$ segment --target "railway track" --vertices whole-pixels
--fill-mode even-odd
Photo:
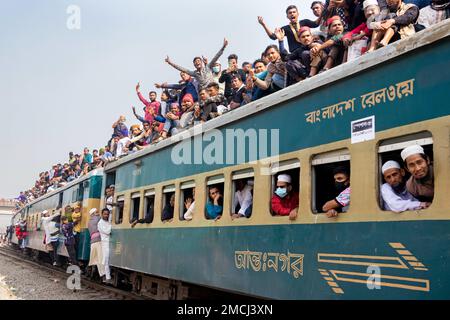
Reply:
[[[127,291],[126,291],[102,284],[96,282],[91,280],[85,276],[81,275],[80,279],[81,281],[81,291],[86,295],[86,299],[105,300],[148,300],[148,298],[142,297]],[[22,253],[8,247],[0,246],[0,254],[9,258],[15,261],[47,272],[49,279],[53,279],[56,277],[65,282],[71,275],[60,267],[55,267],[46,263],[32,261],[30,257],[22,254]]]

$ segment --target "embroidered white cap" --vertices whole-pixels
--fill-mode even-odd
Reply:
[[[291,182],[291,177],[289,175],[285,174],[280,174],[277,179],[278,182],[285,182],[290,184]]]
[[[399,163],[395,161],[389,160],[391,161],[387,161],[382,167],[382,173],[384,174],[387,170],[395,168],[399,169],[401,168]]]
[[[90,215],[94,215],[97,211],[97,209],[96,208],[92,208],[89,212]]]
[[[377,0],[365,0],[363,3],[363,9],[365,9],[369,6],[373,5],[377,5],[377,6],[379,5]]]
[[[414,145],[406,147],[401,153],[401,156],[404,162],[409,156],[413,155],[418,154],[425,154],[423,147],[422,147],[419,145]]]

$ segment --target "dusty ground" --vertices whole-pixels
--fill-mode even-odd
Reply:
[[[18,299],[31,300],[81,300],[106,299],[102,295],[90,289],[82,288],[82,290],[74,292],[66,287],[66,279],[62,279],[58,276],[46,271],[0,254],[0,300],[14,300]]]

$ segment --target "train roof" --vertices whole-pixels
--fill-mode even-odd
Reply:
[[[94,176],[102,176],[103,174],[104,169],[103,168],[99,168],[91,171],[86,175],[79,178],[61,187],[56,190],[46,194],[45,195],[40,197],[29,203],[24,207],[29,206],[41,201],[52,196],[68,189],[80,183],[89,179]],[[20,209],[19,212],[21,211]]]
[[[287,101],[305,94],[311,91],[330,84],[386,62],[390,60],[438,41],[450,35],[450,19],[447,19],[410,37],[400,40],[385,47],[368,54],[363,55],[355,60],[342,64],[331,69],[326,72],[304,80],[291,86],[239,108],[210,120],[202,125],[195,126],[158,143],[108,164],[105,167],[105,171],[111,170],[142,157],[175,144],[187,137],[193,137],[242,119],[278,104]]]

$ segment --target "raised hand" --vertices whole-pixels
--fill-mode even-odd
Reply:
[[[170,60],[169,56],[166,56],[165,62],[170,64]]]
[[[223,46],[226,47],[227,47],[229,43],[227,39],[225,37],[224,39]]]
[[[279,41],[283,41],[284,37],[285,37],[285,33],[283,29],[279,28],[276,28],[274,32],[276,36]]]
[[[138,82],[136,86],[136,92],[139,92],[140,88],[140,82]]]
[[[202,56],[202,60],[205,65],[208,65],[208,59],[206,57]]]
[[[258,23],[264,26],[265,24],[265,23],[262,16],[258,16]]]
[[[154,84],[157,89],[163,88],[162,87],[162,85],[157,83]]]

